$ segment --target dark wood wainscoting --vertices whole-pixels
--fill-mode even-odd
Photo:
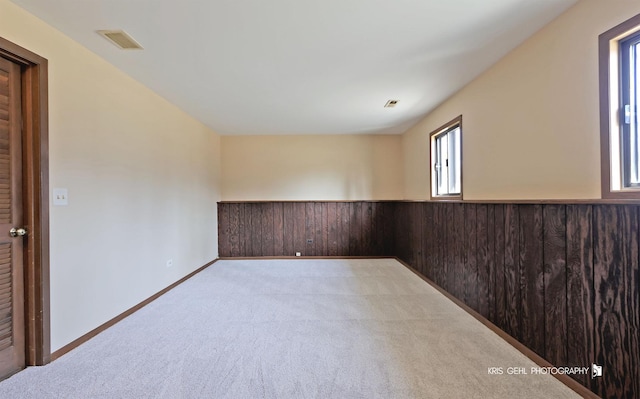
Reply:
[[[593,363],[603,366],[603,378],[575,377],[579,382],[605,398],[640,398],[640,282],[638,265],[639,253],[639,209],[638,205],[430,203],[398,203],[396,209],[396,256],[404,261],[545,359],[557,366],[589,366]]]
[[[640,398],[640,302],[639,247],[640,205],[628,204],[548,203],[384,202],[243,202],[219,204],[219,251],[221,257],[268,256],[293,256],[297,250],[304,256],[396,256],[554,365],[559,366],[589,366],[593,363],[603,366],[603,376],[592,379],[589,375],[573,378],[604,398]]]
[[[300,252],[302,256],[393,256],[393,218],[391,214],[394,204],[390,202],[359,201],[355,202],[225,202],[218,203],[219,257],[286,256],[295,256],[296,252]]]

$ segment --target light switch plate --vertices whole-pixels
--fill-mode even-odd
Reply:
[[[68,204],[68,189],[64,188],[54,188],[53,191],[53,205],[58,206],[67,206]]]

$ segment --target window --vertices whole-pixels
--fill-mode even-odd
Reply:
[[[602,193],[603,198],[640,198],[640,135],[637,112],[640,95],[640,14],[600,35],[599,44],[600,72],[600,113],[601,123]]]
[[[431,199],[462,199],[462,145],[461,141],[462,137],[462,115],[453,120],[430,134],[431,152]]]
[[[638,151],[639,145],[638,141],[637,108],[638,90],[637,81],[640,74],[639,64],[640,34],[637,33],[620,41],[621,70],[620,77],[620,83],[621,103],[623,106],[623,114],[620,122],[623,140],[623,174],[625,187],[638,187],[640,182],[638,171]]]

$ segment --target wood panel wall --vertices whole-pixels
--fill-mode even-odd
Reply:
[[[639,246],[640,206],[603,204],[527,204],[407,202],[273,202],[269,203],[219,203],[219,256],[293,256],[297,250],[307,256],[396,256],[404,261],[554,365],[561,366],[588,366],[595,363],[603,366],[603,378],[575,377],[579,382],[605,398],[640,398],[640,303]]]
[[[575,377],[580,382],[604,398],[640,398],[640,311],[639,242],[640,208],[635,205],[538,204],[429,203],[397,203],[395,233],[398,239],[394,254],[554,365],[587,366],[596,363],[604,366],[603,378]]]
[[[360,201],[355,202],[251,202],[229,203],[218,203],[219,257],[294,256],[299,251],[302,256],[393,256],[394,243],[393,238],[393,218],[391,214],[394,204],[389,202]]]

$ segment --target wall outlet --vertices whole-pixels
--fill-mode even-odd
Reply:
[[[313,239],[309,238],[306,240],[307,244],[311,244],[313,243]]]
[[[173,261],[172,259],[168,259],[166,262],[166,267],[168,268],[173,266]]]
[[[295,255],[296,257],[300,257],[301,256],[301,252],[296,252]]]

